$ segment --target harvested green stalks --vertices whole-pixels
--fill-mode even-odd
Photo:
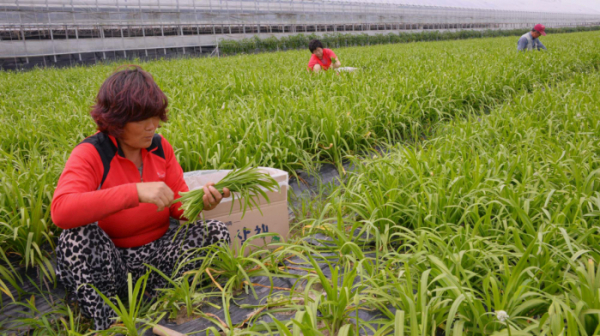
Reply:
[[[261,196],[268,202],[270,202],[265,190],[270,191],[279,191],[279,184],[268,174],[260,172],[257,168],[247,167],[233,170],[229,173],[220,181],[213,186],[222,194],[224,188],[228,188],[231,193],[232,201],[230,213],[233,211],[236,197],[240,199],[242,211],[242,218],[249,207],[251,210],[254,205],[260,211],[258,197]],[[204,192],[203,187],[192,191],[180,193],[181,197],[174,201],[183,203],[180,209],[184,210],[183,216],[189,220],[195,220],[204,209],[204,204],[203,200]]]

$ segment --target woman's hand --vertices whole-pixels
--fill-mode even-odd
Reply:
[[[204,211],[209,211],[215,208],[221,201],[223,197],[230,197],[230,190],[226,188],[223,189],[223,195],[214,187],[214,183],[211,182],[206,184],[203,188],[204,192],[203,200],[204,204]]]
[[[172,190],[163,182],[148,182],[144,183],[137,183],[136,185],[139,201],[141,203],[150,203],[154,204],[158,207],[158,211],[162,211],[166,207],[168,208],[174,200],[174,194]]]

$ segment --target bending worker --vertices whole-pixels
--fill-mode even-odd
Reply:
[[[312,55],[308,64],[308,71],[318,72],[322,70],[327,70],[331,67],[335,69],[341,66],[339,59],[331,49],[324,48],[322,42],[318,40],[314,39],[309,42],[309,49]]]
[[[540,35],[546,36],[545,30],[545,26],[541,24],[537,24],[531,31],[525,34],[519,39],[518,44],[518,51],[524,51],[536,49],[539,50],[544,49],[542,50],[547,50],[545,46],[541,42],[539,39]]]

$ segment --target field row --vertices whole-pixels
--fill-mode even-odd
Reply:
[[[486,117],[472,116],[437,129],[439,136],[418,146],[394,146],[388,155],[355,162],[357,169],[328,200],[329,204],[317,218],[305,222],[312,230],[330,236],[337,245],[333,250],[346,260],[345,269],[360,269],[361,284],[347,288],[352,292],[363,285],[365,308],[378,308],[389,317],[388,328],[377,333],[393,333],[396,309],[403,311],[405,335],[433,335],[441,329],[445,335],[512,335],[538,335],[596,335],[600,330],[600,321],[597,312],[600,307],[600,233],[598,229],[600,213],[600,99],[600,74],[578,76],[547,91],[541,90],[518,96]],[[375,244],[376,257],[370,258],[353,250],[355,245],[365,248],[360,241],[349,239],[348,233],[357,229],[369,236],[368,243]]]

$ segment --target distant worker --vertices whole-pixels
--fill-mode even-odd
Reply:
[[[542,50],[547,50],[545,46],[541,42],[538,38],[542,35],[546,37],[545,26],[541,24],[537,24],[531,31],[525,34],[519,39],[518,44],[518,51],[524,51],[536,49],[539,50],[544,49]]]
[[[312,71],[316,73],[322,70],[327,70],[331,67],[335,69],[339,68],[341,64],[339,59],[331,49],[324,48],[322,42],[318,40],[314,39],[309,42],[309,49],[312,54],[311,58],[308,64],[308,71]]]

